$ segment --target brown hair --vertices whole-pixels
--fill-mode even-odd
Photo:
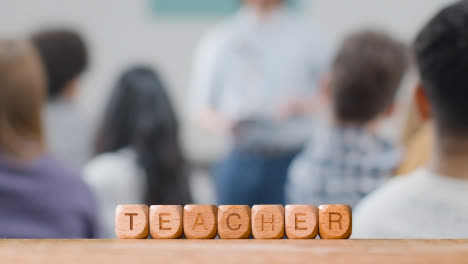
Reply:
[[[331,80],[333,99],[333,109],[335,117],[339,122],[348,122],[364,124],[374,119],[388,107],[393,101],[395,95],[408,64],[408,53],[405,45],[395,40],[390,36],[382,32],[369,30],[353,34],[345,39],[340,49],[333,62]]]
[[[12,156],[20,158],[31,158],[41,153],[44,149],[44,140],[41,113],[45,98],[46,84],[42,65],[39,57],[36,51],[30,43],[23,41],[10,40],[0,39],[0,152]]]
[[[51,99],[62,96],[67,84],[84,72],[88,64],[88,51],[84,40],[79,33],[68,29],[49,29],[51,30],[40,31],[34,34],[31,38],[32,43],[36,47],[43,62],[48,82],[48,90],[49,98]]]

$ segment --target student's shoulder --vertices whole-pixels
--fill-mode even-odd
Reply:
[[[109,182],[115,182],[125,177],[135,175],[133,174],[138,173],[139,169],[136,161],[137,159],[136,154],[131,149],[125,149],[120,151],[109,153],[102,154],[98,156],[93,159],[84,167],[83,172],[86,181],[91,185]]]
[[[39,171],[41,171],[50,176],[61,179],[65,181],[72,181],[80,178],[80,174],[78,169],[68,164],[64,161],[57,157],[49,154],[47,154],[40,158],[39,163],[38,161],[39,166],[37,167]]]
[[[383,186],[370,194],[359,203],[353,213],[353,224],[355,227],[353,233],[353,238],[381,238],[385,235],[380,232],[387,227],[395,226],[399,219],[399,212],[405,211],[408,206],[408,202],[414,194],[414,192],[417,188],[419,178],[422,171],[419,170],[404,176],[399,176],[391,180]]]
[[[136,158],[136,154],[130,149],[127,149],[116,152],[106,153],[99,155],[94,158],[85,166],[84,170],[85,172],[90,171],[102,172],[111,171],[120,171],[124,168],[134,167]]]
[[[316,158],[316,153],[314,153],[315,150],[313,140],[311,138],[302,151],[298,154],[296,156],[293,160],[288,170],[288,180],[289,184],[295,184],[298,186],[295,188],[299,188],[302,186],[306,185],[305,183],[310,181],[314,171],[316,170],[316,166],[318,166]]]
[[[54,188],[60,189],[60,192],[65,192],[71,197],[76,197],[75,201],[82,200],[87,200],[90,195],[90,190],[86,184],[79,169],[73,167],[53,156],[44,156],[41,160],[40,168],[39,169],[40,173],[50,181],[51,181],[51,185]]]
[[[299,166],[302,164],[307,163],[312,158],[314,150],[314,146],[313,139],[309,139],[305,144],[305,145],[301,151],[296,155],[292,162],[292,164],[296,164]]]
[[[416,171],[412,173],[404,176],[399,176],[394,178],[389,181],[384,185],[370,194],[362,200],[357,209],[357,213],[373,210],[378,210],[378,208],[382,208],[382,203],[385,203],[385,211],[394,203],[404,202],[407,196],[412,194],[415,186],[419,177],[420,171]]]

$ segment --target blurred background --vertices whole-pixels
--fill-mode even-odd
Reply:
[[[98,1],[88,0],[73,1],[53,0],[30,1],[24,0],[0,0],[0,35],[16,38],[27,38],[33,33],[48,28],[67,28],[75,30],[80,33],[87,45],[89,54],[89,66],[79,80],[79,88],[76,102],[79,110],[94,127],[98,126],[112,90],[121,73],[128,69],[130,65],[141,64],[149,65],[158,71],[161,78],[165,83],[181,126],[180,133],[183,151],[193,169],[190,175],[190,186],[193,196],[193,201],[197,203],[217,203],[212,172],[213,166],[226,155],[231,143],[227,137],[217,133],[212,133],[191,123],[190,107],[193,66],[196,49],[205,32],[234,15],[238,10],[241,2],[236,0],[102,0]],[[344,37],[351,32],[372,27],[382,29],[409,45],[425,22],[441,7],[453,1],[445,0],[379,1],[369,0],[297,0],[288,3],[297,15],[306,21],[306,27],[318,28],[321,34],[316,37],[325,45],[330,54],[334,54]],[[413,88],[418,78],[411,69],[405,76],[396,99],[397,109],[383,127],[381,132],[390,140],[396,142],[401,140],[412,101]]]
[[[79,98],[80,109],[92,120],[98,120],[112,86],[120,73],[133,63],[146,63],[157,67],[166,81],[179,116],[185,120],[184,116],[188,98],[193,55],[199,40],[206,31],[235,12],[236,1],[222,0],[227,4],[219,4],[219,8],[213,8],[208,5],[206,9],[197,7],[199,2],[202,7],[204,0],[191,1],[175,0],[170,1],[158,0],[117,1],[105,0],[96,2],[90,0],[74,1],[44,0],[35,2],[19,0],[1,0],[2,6],[0,10],[0,33],[17,37],[22,37],[39,29],[62,26],[73,28],[81,32],[88,43],[91,61],[90,66],[83,78]],[[362,28],[374,26],[388,30],[405,41],[411,41],[424,22],[442,6],[453,1],[447,0],[382,1],[362,0],[345,1],[341,0],[302,0],[296,4],[297,11],[313,26],[319,26],[326,35],[323,36],[331,47],[335,47],[346,33]],[[185,147],[191,159],[198,162],[209,162],[220,156],[224,140],[216,140],[201,133],[184,121],[182,132]],[[186,6],[188,2],[198,3]]]
[[[0,34],[16,37],[22,37],[34,31],[50,27],[70,27],[80,32],[90,48],[90,66],[82,78],[78,99],[80,109],[93,123],[98,121],[110,91],[119,74],[130,65],[136,63],[144,63],[155,66],[160,72],[167,84],[178,115],[183,120],[181,132],[184,149],[190,160],[204,168],[221,157],[226,148],[226,141],[193,126],[187,120],[186,113],[194,51],[203,33],[235,12],[239,1],[229,0],[216,1],[198,0],[151,0],[117,1],[108,0],[98,1],[87,0],[77,1],[46,0],[38,1],[14,0],[1,0],[0,17]],[[402,39],[409,42],[427,19],[442,6],[452,1],[446,0],[383,1],[361,0],[346,1],[340,0],[298,0],[294,5],[295,10],[315,27],[319,27],[325,35],[321,35],[333,50],[346,33],[371,26],[385,29]],[[205,194],[198,199],[207,202],[214,199],[212,194]]]

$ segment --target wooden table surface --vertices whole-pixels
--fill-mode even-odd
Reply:
[[[342,263],[468,263],[468,240],[285,240],[220,240],[215,240],[0,240],[0,263],[47,263],[51,264],[74,263],[84,264],[89,263],[122,263],[129,264],[152,263],[268,263],[325,263],[329,264]]]

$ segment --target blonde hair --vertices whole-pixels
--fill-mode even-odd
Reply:
[[[43,152],[45,147],[44,136],[42,124],[42,110],[46,93],[46,82],[43,68],[39,56],[34,48],[29,42],[23,41],[0,39],[0,152],[10,156],[21,158],[31,158],[36,156]]]

